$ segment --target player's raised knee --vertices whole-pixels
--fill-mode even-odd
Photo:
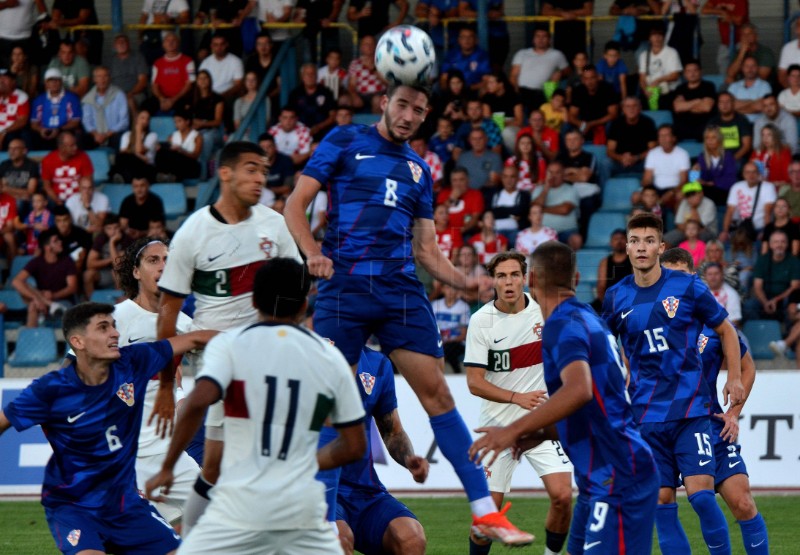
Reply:
[[[386,532],[384,538],[384,548],[389,552],[395,555],[424,555],[427,542],[423,527],[417,520],[406,517],[401,517],[393,520]]]

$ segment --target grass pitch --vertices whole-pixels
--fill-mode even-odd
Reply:
[[[402,499],[417,515],[424,526],[427,534],[429,555],[455,555],[464,554],[468,552],[467,537],[470,514],[466,500],[460,497],[448,498],[417,498]],[[58,553],[48,529],[41,505],[37,502],[0,502],[0,553],[12,555],[41,555]],[[790,496],[757,496],[756,501],[769,527],[770,552],[774,555],[796,555],[800,543],[800,531],[797,527],[797,514],[800,507],[800,497]],[[544,533],[543,524],[548,505],[547,499],[538,498],[512,498],[513,506],[509,514],[519,527],[536,535],[537,539],[532,546],[514,551],[516,553],[542,553],[544,546]],[[696,516],[684,497],[679,499],[680,517],[695,553],[706,553]],[[744,555],[739,528],[724,506],[731,532],[733,555]],[[496,546],[492,552],[506,552],[501,546]],[[660,552],[654,539],[654,553]]]

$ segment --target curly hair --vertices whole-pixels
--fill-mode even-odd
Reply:
[[[167,242],[157,238],[145,237],[137,240],[128,247],[123,254],[116,259],[114,265],[114,270],[119,284],[128,299],[133,299],[139,294],[139,281],[133,276],[133,269],[139,267],[144,250],[152,243],[160,243],[166,246]]]

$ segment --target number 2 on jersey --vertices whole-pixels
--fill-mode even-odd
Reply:
[[[262,456],[272,456],[271,438],[272,424],[274,416],[278,384],[276,376],[265,376],[265,380],[267,387],[266,405],[262,430]],[[299,380],[290,379],[287,384],[290,392],[289,408],[284,427],[284,434],[278,455],[278,459],[285,460],[289,449],[297,416],[300,384]]]

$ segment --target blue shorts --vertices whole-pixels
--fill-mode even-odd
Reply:
[[[654,474],[641,478],[627,488],[608,495],[587,497],[578,515],[578,504],[574,516],[573,531],[583,523],[582,537],[584,541],[580,544],[570,536],[569,549],[570,555],[613,553],[651,554],[656,509],[658,498],[658,477]],[[579,523],[578,518],[584,519]]]
[[[718,486],[728,478],[737,474],[743,474],[748,475],[745,463],[740,454],[741,446],[737,443],[729,443],[722,439],[719,434],[723,428],[722,423],[712,422],[711,426],[714,442],[715,464],[715,486]]]
[[[355,549],[365,555],[376,555],[384,553],[383,546],[383,537],[392,520],[403,517],[411,518],[416,520],[416,516],[404,505],[387,492],[385,492],[369,497],[339,496],[337,500],[337,520],[343,520],[348,524],[353,532]]]
[[[374,334],[380,342],[382,352],[387,355],[399,348],[439,358],[443,357],[442,341],[431,305],[419,280],[412,274],[402,273],[374,276],[348,275],[338,272],[329,280],[321,280],[313,318],[314,330],[320,335],[333,341],[351,365],[357,364],[362,350],[369,337]]]
[[[67,505],[52,509],[45,508],[46,518],[57,547],[64,554],[72,555],[84,550],[94,550],[124,554],[165,554],[177,549],[181,542],[180,537],[153,506],[134,492],[125,497],[122,510],[113,514],[106,510],[90,510]]]
[[[591,508],[588,494],[579,493],[575,501],[567,545],[567,553],[570,555],[583,555],[583,549],[585,538],[586,524],[591,513]]]
[[[660,476],[660,487],[676,488],[681,484],[681,477],[700,475],[714,476],[716,468],[710,419],[706,416],[697,418],[657,423],[642,423],[641,428],[641,435],[651,447]]]

